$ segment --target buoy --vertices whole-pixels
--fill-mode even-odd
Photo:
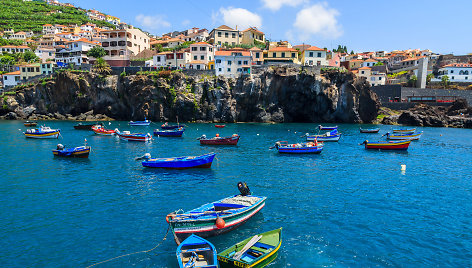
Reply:
[[[225,222],[221,217],[217,217],[216,222],[216,227],[219,229],[221,229],[225,227]]]
[[[256,135],[259,136],[259,134]]]
[[[401,166],[401,171],[406,171],[406,166],[407,165],[403,164]]]
[[[216,137],[219,137],[219,134],[217,132]]]

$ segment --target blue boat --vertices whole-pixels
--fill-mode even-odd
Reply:
[[[320,125],[318,126],[319,130],[327,130],[331,131],[333,130],[337,130],[338,126],[324,126]]]
[[[26,138],[34,138],[38,139],[53,138],[58,138],[60,134],[60,129],[51,129],[50,127],[42,126],[41,127],[34,129],[27,129],[27,130],[24,134]]]
[[[275,147],[278,151],[279,153],[296,154],[320,154],[323,149],[323,143],[313,142],[302,143],[294,144],[290,144],[289,145],[287,141],[278,141],[280,142],[276,142]]]
[[[340,137],[341,137],[341,133],[338,133],[336,128],[334,131],[328,132],[324,134],[318,135],[309,135],[307,132],[306,136],[306,140],[309,141],[316,141],[314,140],[320,141],[324,141],[322,142],[329,141],[335,142],[339,141]]]
[[[130,121],[129,124],[131,126],[146,126],[150,125],[151,121],[146,119],[146,117],[144,121]]]
[[[149,159],[142,162],[142,166],[147,167],[156,168],[175,169],[202,168],[210,168],[213,160],[216,154],[212,152],[204,155],[196,156],[173,157],[169,158],[155,158],[153,159],[149,157]]]
[[[185,125],[181,125],[177,124],[178,125],[169,125],[167,122],[161,125],[161,129],[168,130],[173,129],[177,129],[181,127],[185,127]]]
[[[154,134],[155,136],[166,137],[181,137],[183,134],[185,130],[183,127],[181,127],[177,129],[160,130],[158,129],[154,130]]]
[[[63,157],[71,157],[84,158],[88,158],[91,148],[90,146],[82,146],[71,148],[66,148],[61,144],[57,144],[57,149],[52,151],[54,155],[54,156]]]
[[[217,257],[217,252],[215,247],[208,241],[196,235],[192,234],[192,235],[183,241],[178,247],[176,251],[177,258],[180,268],[188,268],[192,267],[199,268],[218,268]]]

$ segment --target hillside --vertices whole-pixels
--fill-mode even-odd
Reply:
[[[85,12],[76,8],[49,5],[45,3],[32,1],[30,2],[24,2],[21,0],[0,0],[0,28],[7,29],[13,28],[15,32],[22,31],[26,31],[41,32],[43,24],[61,24],[65,25],[72,24],[76,24],[80,25],[89,22],[95,23],[99,26],[104,26],[115,27],[108,22],[91,20],[86,16]],[[61,12],[54,13],[59,10]]]

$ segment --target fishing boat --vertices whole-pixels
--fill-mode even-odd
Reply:
[[[411,142],[411,140],[396,141],[382,142],[370,142],[366,139],[364,142],[359,145],[365,145],[365,149],[389,150],[407,150]]]
[[[96,134],[98,135],[109,136],[115,135],[115,131],[113,130],[107,129],[100,125],[96,125],[92,127],[92,131]]]
[[[223,125],[215,125],[216,128],[224,128],[225,127],[224,123]]]
[[[319,125],[318,128],[320,130],[327,130],[331,131],[333,130],[337,130],[338,126],[325,126]]]
[[[424,132],[418,132],[420,133],[412,134],[394,133],[393,134],[389,133],[386,133],[387,139],[392,140],[419,140],[421,137],[423,133]]]
[[[161,130],[157,129],[153,132],[155,136],[166,137],[181,137],[183,134],[185,130],[183,127],[179,127],[181,128],[175,129]]]
[[[28,127],[32,127],[37,126],[37,122],[31,121],[25,121],[24,124],[24,126]]]
[[[180,268],[188,268],[192,267],[199,268],[218,268],[217,253],[216,249],[213,244],[206,240],[196,235],[192,235],[184,240],[178,247],[176,251],[177,258]]]
[[[56,150],[52,150],[54,156],[65,157],[67,157],[88,158],[91,148],[90,146],[82,146],[71,148],[65,148],[62,144],[58,144]]]
[[[131,126],[146,126],[150,125],[151,121],[146,119],[146,117],[144,121],[130,121],[128,124]]]
[[[74,129],[79,130],[93,130],[91,129],[95,126],[103,126],[103,124],[102,123],[96,124],[84,124],[80,123],[76,125],[75,124]]]
[[[40,128],[32,129],[28,129],[24,134],[26,138],[34,138],[38,139],[53,138],[58,138],[60,134],[60,129],[51,129],[50,127],[42,126]]]
[[[152,139],[152,137],[148,132],[147,134],[141,133],[132,133],[129,131],[125,131],[121,132],[117,129],[115,129],[115,134],[119,136],[120,139],[130,141],[139,141],[144,142],[148,141]]]
[[[181,124],[173,125],[169,125],[167,122],[161,125],[161,129],[167,130],[170,129],[176,129],[181,127],[185,127],[185,125],[179,125]]]
[[[280,228],[250,237],[226,249],[217,255],[218,261],[220,268],[245,267],[264,267],[266,266],[276,259],[282,242],[282,228]]]
[[[337,129],[333,130],[324,134],[314,135],[308,135],[310,134],[306,133],[306,140],[309,141],[313,141],[316,139],[317,141],[324,142],[328,141],[335,142],[339,141],[341,135],[342,134],[337,132]]]
[[[413,129],[393,129],[393,133],[411,134],[415,133],[416,132],[416,128],[411,128]]]
[[[233,134],[232,136],[226,137],[219,137],[219,134],[216,134],[216,136],[212,138],[207,138],[206,135],[203,135],[199,138],[201,146],[202,145],[237,145],[238,142],[240,138],[241,137],[237,134]]]
[[[239,182],[238,184],[241,194],[230,196],[220,200],[211,203],[205,204],[197,208],[184,212],[178,212],[182,210],[171,213],[166,216],[166,220],[170,226],[177,244],[179,244],[193,234],[198,234],[198,236],[206,238],[207,237],[219,235],[233,230],[241,225],[251,218],[265,206],[266,197],[251,195],[249,189],[245,183]]]
[[[323,149],[323,144],[322,142],[318,143],[315,139],[315,142],[311,142],[294,144],[290,144],[289,145],[287,141],[280,141],[276,142],[275,147],[278,151],[279,153],[296,154],[320,154]]]
[[[362,133],[378,133],[380,130],[380,128],[375,128],[365,129],[359,128],[361,134]]]
[[[146,160],[141,163],[145,167],[155,168],[176,169],[202,168],[210,168],[212,164],[214,158],[216,154],[214,153],[209,153],[204,155],[196,156],[173,157],[165,158],[156,158],[152,159],[149,154]]]

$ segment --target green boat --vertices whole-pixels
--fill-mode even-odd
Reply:
[[[282,242],[282,228],[256,235],[238,243],[218,254],[218,261],[220,268],[231,267],[264,267],[272,262],[276,258]]]

